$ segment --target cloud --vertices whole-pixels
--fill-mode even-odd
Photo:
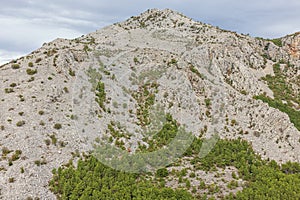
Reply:
[[[3,55],[0,54],[0,60],[3,56],[14,55],[8,52],[22,52],[25,54],[30,52],[41,46],[42,43],[50,41],[58,37],[68,38],[72,38],[80,36],[96,30],[107,25],[125,20],[133,15],[137,15],[150,8],[168,8],[176,10],[195,20],[200,21],[214,25],[224,29],[236,31],[240,33],[248,33],[253,36],[257,36],[269,38],[280,37],[300,30],[300,14],[299,10],[300,6],[300,1],[296,0],[270,0],[266,1],[256,0],[249,1],[227,0],[212,0],[208,1],[190,0],[170,0],[152,1],[130,0],[88,0],[84,1],[74,0],[54,0],[50,1],[42,0],[11,0],[1,4],[0,11],[0,22],[1,26],[0,39],[0,48],[9,54]]]
[[[58,37],[62,37],[73,38],[82,34],[83,33],[78,31],[71,27],[57,25],[53,22],[48,22],[47,20],[43,20],[39,19],[40,20],[31,19],[33,20],[8,17],[0,17],[0,23],[2,28],[0,34],[0,49],[22,51],[28,51],[29,49],[36,48],[38,44],[40,46],[44,42],[54,39]]]
[[[24,56],[24,52],[19,52],[7,51],[0,49],[0,65],[10,62],[12,59],[13,58],[17,58],[23,56]]]

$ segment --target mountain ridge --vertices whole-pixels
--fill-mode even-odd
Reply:
[[[27,198],[23,195],[38,196],[43,199],[55,199],[54,195],[46,188],[52,175],[51,170],[65,164],[78,152],[87,152],[93,149],[92,142],[111,137],[114,145],[129,151],[137,151],[144,145],[148,148],[152,141],[143,140],[143,127],[139,124],[147,124],[150,116],[148,112],[157,104],[165,108],[179,124],[185,125],[186,130],[197,137],[208,138],[216,129],[221,138],[235,139],[241,138],[251,143],[255,151],[265,159],[270,159],[282,163],[289,161],[299,162],[300,132],[290,120],[289,115],[252,97],[263,94],[272,98],[277,98],[278,94],[265,79],[268,75],[272,77],[280,76],[287,84],[282,88],[293,88],[288,99],[281,98],[299,112],[299,93],[300,61],[299,45],[300,39],[298,33],[273,41],[264,40],[223,30],[200,22],[195,22],[179,13],[168,9],[164,10],[153,9],[145,12],[140,15],[72,40],[57,39],[45,45],[28,55],[1,66],[1,109],[2,107],[0,138],[2,151],[0,165],[2,198],[7,199]],[[18,150],[22,151],[20,158],[12,162],[9,158]],[[147,80],[153,81],[159,85],[148,85]],[[100,84],[98,90],[91,79]],[[19,173],[20,167],[24,167],[24,173]],[[11,177],[15,178],[15,182],[8,182]],[[279,67],[279,71],[274,67],[277,63]],[[3,148],[10,151],[5,154]],[[142,93],[147,96],[138,96]]]

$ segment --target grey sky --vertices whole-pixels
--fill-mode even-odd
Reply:
[[[45,42],[48,42],[58,37],[67,38],[74,38],[96,30],[104,26],[117,22],[125,20],[130,17],[141,13],[150,8],[168,8],[176,10],[193,19],[214,25],[224,29],[235,31],[239,33],[249,33],[250,35],[268,38],[280,37],[295,32],[300,31],[300,0],[254,0],[250,1],[240,0],[211,0],[207,1],[201,0],[162,0],[158,1],[142,0],[80,0],[10,0],[8,1],[0,0],[1,4],[0,11],[0,23],[1,27],[0,36],[0,63],[6,62],[19,56],[27,54],[39,47]]]

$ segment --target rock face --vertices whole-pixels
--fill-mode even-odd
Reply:
[[[293,35],[289,36],[288,36],[283,39],[284,41],[284,48],[287,53],[288,51],[288,53],[292,59],[297,60],[299,60],[300,52],[299,53],[300,47],[300,35],[299,37],[300,32],[298,32]]]
[[[277,46],[273,42],[219,29],[210,25],[194,21],[172,10],[158,10],[154,9],[120,23],[115,24],[73,40],[58,39],[44,45],[27,56],[1,66],[0,71],[0,104],[1,108],[0,123],[0,146],[2,150],[0,162],[0,199],[24,199],[28,197],[38,197],[42,199],[56,199],[48,188],[48,182],[51,178],[51,170],[65,164],[79,152],[86,152],[93,149],[93,142],[109,141],[131,152],[136,151],[141,144],[148,145],[145,136],[145,126],[150,132],[149,120],[158,119],[163,124],[164,118],[157,117],[168,113],[195,136],[208,137],[213,133],[217,132],[221,138],[241,138],[251,142],[255,151],[265,159],[273,159],[278,162],[300,161],[300,133],[290,121],[288,115],[271,107],[259,100],[254,100],[253,96],[264,93],[272,98],[273,93],[262,78],[268,74],[273,75],[273,64],[282,59],[292,64],[289,80],[299,79],[300,70],[299,55],[299,33],[281,38],[282,46]],[[158,115],[151,116],[153,110],[162,112]],[[121,132],[121,136],[113,135],[114,130]],[[299,84],[293,84],[294,89],[299,91]]]

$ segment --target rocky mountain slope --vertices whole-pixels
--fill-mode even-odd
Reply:
[[[296,33],[276,40],[266,40],[219,29],[210,25],[194,21],[172,10],[160,10],[152,9],[140,15],[73,40],[59,39],[46,43],[39,49],[26,56],[13,61],[0,67],[0,105],[1,109],[0,122],[0,199],[25,199],[29,197],[44,199],[56,199],[55,195],[48,189],[48,183],[52,176],[52,169],[63,165],[80,153],[93,150],[94,144],[111,144],[129,153],[133,153],[153,148],[154,133],[159,130],[170,117],[187,131],[198,137],[208,138],[215,134],[222,138],[236,139],[240,138],[250,142],[257,154],[261,155],[263,159],[270,159],[281,163],[300,160],[300,133],[297,127],[297,118],[293,121],[290,113],[270,106],[254,96],[262,96],[276,99],[280,97],[281,103],[296,112],[300,112],[300,34]],[[275,80],[279,76],[281,82],[272,86],[270,80]],[[213,176],[206,175],[207,182],[212,181]],[[232,172],[232,168],[226,171],[225,175]],[[174,185],[171,180],[167,185]]]

